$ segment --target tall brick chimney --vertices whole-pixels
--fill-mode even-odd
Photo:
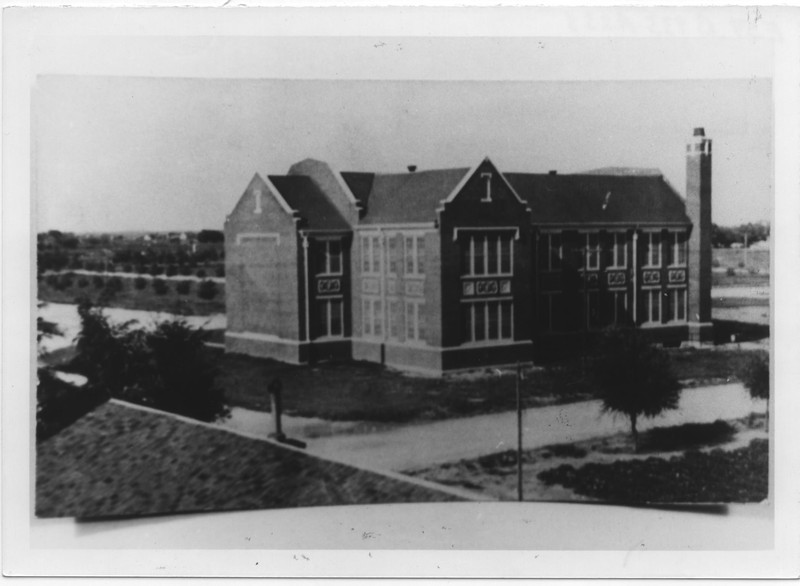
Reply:
[[[688,245],[688,258],[689,280],[688,303],[689,339],[692,342],[709,342],[713,340],[713,326],[711,320],[711,275],[712,265],[711,226],[712,198],[711,183],[712,141],[705,136],[704,128],[695,128],[691,139],[687,145],[687,167],[686,208],[687,214],[693,225]]]

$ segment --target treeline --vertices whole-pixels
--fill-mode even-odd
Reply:
[[[764,241],[768,239],[770,234],[770,226],[768,223],[761,222],[757,223],[749,223],[731,227],[724,227],[716,224],[712,224],[712,245],[716,248],[729,248],[732,244],[737,243],[744,245],[746,236],[748,246],[760,241]]]

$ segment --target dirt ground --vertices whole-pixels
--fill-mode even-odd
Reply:
[[[662,440],[648,441],[648,432],[641,435],[641,450],[635,453],[630,433],[623,433],[566,444],[555,444],[523,452],[523,489],[524,501],[592,501],[596,500],[577,493],[559,484],[549,485],[538,478],[540,473],[566,464],[577,468],[589,464],[610,464],[616,462],[656,458],[665,460],[685,454],[688,449],[708,453],[715,449],[730,451],[746,447],[753,439],[768,438],[764,415],[754,415],[724,423],[720,421],[705,426],[712,432],[687,445],[679,440],[693,435],[680,428],[674,428],[677,442],[670,446]],[[478,458],[424,468],[403,471],[407,474],[445,485],[464,488],[503,500],[517,501],[517,463],[515,451],[508,451]],[[713,428],[722,429],[722,433],[716,433]],[[696,500],[701,501],[702,495]]]

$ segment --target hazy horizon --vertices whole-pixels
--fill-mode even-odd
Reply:
[[[254,174],[284,175],[292,163],[310,157],[322,160],[338,171],[402,172],[412,163],[423,169],[471,166],[488,155],[503,172],[574,173],[608,166],[658,168],[680,195],[685,195],[685,144],[695,127],[702,126],[713,141],[713,222],[725,226],[772,220],[772,85],[769,79],[658,81],[373,81],[225,79],[40,75],[33,90],[34,138],[33,174],[37,197],[37,231],[55,229],[71,232],[173,231],[219,229]]]

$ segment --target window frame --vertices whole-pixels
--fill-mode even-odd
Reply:
[[[321,303],[325,308],[326,317],[324,327],[324,332],[316,338],[345,338],[345,332],[344,305],[344,300],[342,296],[327,296],[315,298],[316,303]],[[336,334],[332,332],[333,316],[332,305],[334,302],[339,304],[340,333]],[[317,327],[321,325],[318,320]]]
[[[669,245],[671,252],[671,261],[667,266],[670,268],[683,268],[687,267],[688,259],[688,238],[685,231],[668,231],[669,241]],[[683,253],[683,257],[682,261],[680,260],[681,252]]]
[[[420,325],[424,320],[423,309],[426,300],[417,298],[406,298],[404,301],[404,328],[405,342],[413,344],[425,344],[426,340],[425,336],[420,336],[420,330],[427,336],[427,331],[424,327],[420,329]],[[408,311],[411,307],[412,311]]]
[[[612,238],[612,245],[611,249],[612,255],[612,263],[606,268],[616,270],[628,268],[628,259],[627,232],[611,232],[610,235]],[[618,264],[618,251],[621,246],[623,259],[622,260],[622,264]],[[618,238],[621,238],[622,242],[618,242]]]
[[[494,298],[462,300],[462,309],[466,308],[468,312],[470,328],[469,337],[463,336],[462,345],[495,345],[514,341],[514,303],[512,298],[502,298]],[[483,337],[478,339],[476,326],[479,304],[483,308],[481,320],[483,328]],[[492,319],[490,317],[493,307],[496,311],[497,337],[490,337]],[[505,304],[509,309],[508,333],[506,332],[503,323],[503,308]],[[462,317],[462,330],[466,330],[464,322]]]
[[[324,263],[325,267],[324,272],[317,273],[316,276],[342,276],[344,272],[344,247],[343,247],[341,238],[327,238],[319,240],[319,243],[324,245],[324,249],[322,253],[324,257]],[[331,270],[332,259],[333,257],[330,252],[330,247],[331,243],[336,243],[339,247],[338,255],[339,261],[339,268],[337,273]]]
[[[651,269],[661,268],[663,264],[663,243],[661,231],[647,231],[643,233],[647,236],[647,244],[645,253],[646,265],[645,263],[642,268]],[[652,263],[654,245],[653,247],[654,238],[657,245],[655,248],[657,252],[657,263]]]
[[[414,278],[420,278],[425,277],[425,270],[424,263],[419,261],[421,261],[419,252],[420,250],[419,242],[422,241],[422,246],[423,254],[425,254],[426,248],[425,244],[426,234],[412,233],[402,233],[403,247],[403,260],[404,276]],[[408,242],[411,242],[411,249],[409,250]],[[410,265],[412,270],[408,271]]]
[[[468,269],[469,273],[464,273],[462,268],[462,278],[501,277],[514,277],[514,249],[513,242],[515,238],[513,234],[506,234],[499,232],[476,230],[465,235],[467,242],[463,242],[462,246],[468,244]],[[478,247],[477,238],[481,243],[481,255],[484,272],[476,273],[476,251]],[[508,272],[503,272],[503,245],[504,239],[508,242]],[[490,265],[489,256],[494,258],[496,272],[489,272]],[[495,250],[491,251],[490,238],[496,238]],[[463,260],[464,249],[460,252]]]
[[[380,296],[362,296],[362,337],[369,338],[374,338],[381,339],[384,335],[384,325],[382,300]],[[375,326],[377,322],[380,326],[381,332],[377,334]],[[376,305],[378,308],[376,311]]]
[[[546,232],[542,234],[546,241],[545,252],[546,250],[546,266],[541,269],[547,272],[555,272],[563,270],[563,234],[560,232]],[[558,239],[557,253],[556,257],[558,266],[555,266],[554,259],[554,252],[556,252],[553,242],[554,237]]]
[[[645,319],[642,323],[644,325],[660,325],[663,321],[663,304],[662,300],[663,294],[661,288],[642,289],[645,296],[645,301],[644,305],[646,310]],[[658,319],[652,321],[653,299],[658,299]]]
[[[684,323],[688,321],[688,288],[681,286],[679,287],[669,287],[667,290],[667,303],[669,307],[669,319],[666,323]],[[679,308],[682,309],[683,316],[679,318]],[[682,303],[680,301],[682,296]]]

